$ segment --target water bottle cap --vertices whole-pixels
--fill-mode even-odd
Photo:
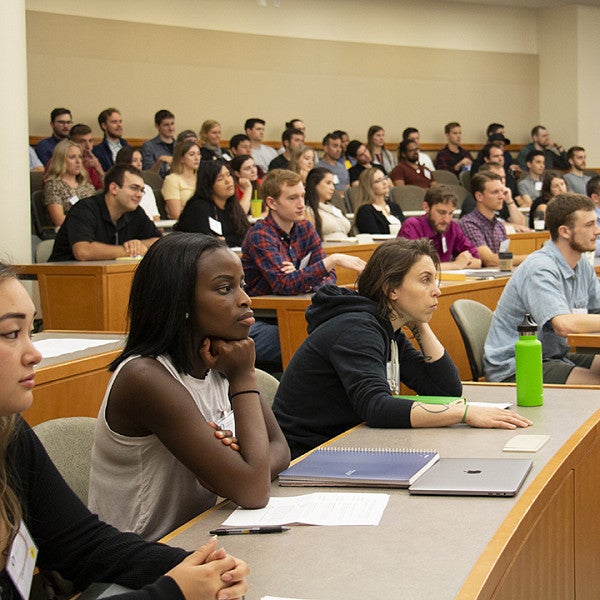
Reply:
[[[518,331],[520,335],[536,335],[538,327],[537,325],[529,313],[526,313],[522,321],[518,327]]]

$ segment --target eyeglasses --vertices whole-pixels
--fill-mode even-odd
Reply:
[[[376,184],[381,183],[388,180],[389,179],[388,176],[384,176],[378,179],[374,179],[373,181],[373,184]]]
[[[74,122],[71,120],[58,120],[54,122],[60,125],[70,125]]]
[[[126,187],[130,190],[136,193],[143,195],[145,194],[145,187],[134,184],[131,184],[127,186],[118,186],[121,188]]]

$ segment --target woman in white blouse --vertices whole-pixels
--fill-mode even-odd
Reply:
[[[313,222],[322,240],[347,238],[352,225],[344,215],[341,210],[330,203],[335,193],[334,176],[328,169],[321,167],[311,169],[306,180],[306,191],[305,202],[307,206],[307,218]]]

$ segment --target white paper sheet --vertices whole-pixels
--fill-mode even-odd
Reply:
[[[115,343],[119,342],[119,338],[109,339],[101,339],[67,338],[61,339],[57,338],[33,341],[37,350],[41,353],[43,358],[50,358],[91,348],[111,343]]]
[[[378,525],[389,500],[389,494],[367,493],[313,493],[300,496],[271,498],[266,508],[251,510],[238,508],[223,522],[223,526],[242,527],[272,525],[301,524],[330,526],[339,525]]]

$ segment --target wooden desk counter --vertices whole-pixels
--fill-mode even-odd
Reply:
[[[80,338],[105,339],[108,343],[81,351],[42,360],[35,370],[35,386],[33,392],[33,405],[22,414],[31,426],[50,419],[71,416],[87,416],[96,417],[110,377],[107,367],[121,352],[124,342],[123,334],[116,333],[111,334],[92,332],[85,334],[78,332],[59,332],[47,331],[34,336],[34,341],[49,339]],[[119,340],[115,343],[108,340]]]
[[[595,599],[600,588],[600,538],[597,534],[600,506],[600,403],[597,390],[556,388],[545,390],[546,406],[519,410],[535,423],[529,430],[486,430],[457,426],[448,428],[404,430],[357,428],[332,443],[343,446],[436,448],[442,456],[524,457],[533,459],[533,468],[516,498],[410,496],[406,490],[378,490],[391,496],[379,527],[325,527],[295,526],[284,534],[227,536],[219,540],[229,552],[248,561],[251,567],[247,600],[258,600],[264,595],[325,600],[339,599],[406,598],[411,600],[572,598]],[[209,539],[209,530],[221,524],[234,507],[227,501],[179,529],[167,538],[169,543],[192,550]],[[536,454],[502,453],[503,445],[517,433],[550,434],[550,441]],[[514,386],[470,385],[464,387],[467,398],[483,400],[514,399]],[[272,496],[289,496],[332,490],[323,488],[282,488],[273,483]]]
[[[439,299],[439,304],[430,323],[432,328],[458,367],[461,379],[467,380],[471,378],[470,368],[460,333],[449,311],[450,305],[459,298],[468,298],[483,303],[494,311],[508,278],[500,278],[491,280],[451,281],[442,281],[442,294]],[[284,368],[307,335],[304,313],[311,300],[311,294],[296,296],[264,296],[252,298],[252,309],[275,310],[278,319],[283,362]]]
[[[581,351],[583,352],[592,350],[600,350],[600,333],[583,333],[579,334],[569,334],[567,338],[568,344],[577,351]]]
[[[541,248],[546,241],[550,239],[549,231],[532,231],[528,232],[508,234],[510,241],[509,251],[516,255],[529,254]]]
[[[16,267],[18,275],[33,276],[38,280],[45,329],[92,331],[116,331],[125,332],[127,328],[127,309],[132,279],[139,261],[73,261],[53,263],[41,263],[29,265],[20,265]]]

